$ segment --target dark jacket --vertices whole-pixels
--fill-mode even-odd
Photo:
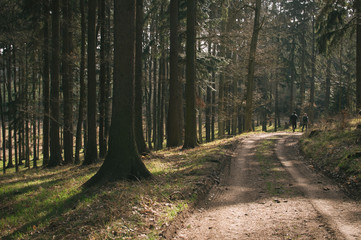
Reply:
[[[292,114],[290,117],[290,122],[294,122],[293,123],[297,122],[298,118],[297,114]]]

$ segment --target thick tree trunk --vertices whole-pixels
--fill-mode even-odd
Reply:
[[[253,31],[250,48],[249,63],[248,63],[247,86],[246,104],[245,117],[245,131],[252,131],[252,125],[253,105],[253,98],[254,84],[254,80],[255,60],[257,47],[259,31],[260,31],[260,20],[261,4],[261,0],[256,0],[254,23]]]
[[[114,0],[114,7],[114,65],[119,67],[114,68],[114,81],[112,117],[111,127],[109,139],[109,150],[107,155],[103,164],[95,176],[90,179],[85,185],[88,186],[107,181],[111,181],[121,179],[139,179],[152,176],[146,168],[140,158],[136,145],[134,135],[134,82],[135,42],[135,0],[126,0],[120,1]]]
[[[170,3],[170,73],[169,100],[168,123],[168,137],[167,146],[172,147],[181,146],[183,138],[182,134],[183,126],[182,121],[183,117],[183,100],[182,91],[183,87],[178,75],[179,71],[178,64],[179,45],[178,30],[178,15],[179,9],[178,0],[171,0]]]
[[[64,110],[64,164],[71,164],[74,162],[73,155],[73,97],[73,72],[72,68],[73,62],[72,56],[73,52],[72,35],[71,23],[72,25],[72,6],[71,1],[67,0],[63,0],[62,4],[63,8],[63,40],[62,63],[62,73],[64,105],[63,104]]]
[[[50,131],[50,158],[48,163],[48,167],[56,166],[61,164],[62,160],[60,143],[59,134],[59,119],[60,121],[59,112],[59,99],[60,101],[59,94],[60,90],[59,83],[60,58],[59,56],[60,48],[59,44],[60,40],[59,36],[60,30],[60,12],[59,8],[60,0],[52,0],[52,50],[51,73],[51,91],[50,106],[51,110]]]
[[[88,81],[87,110],[88,108],[87,114],[88,124],[87,128],[88,132],[88,137],[86,151],[84,160],[83,164],[86,165],[94,163],[98,161],[97,141],[97,137],[96,104],[97,95],[96,94],[96,44],[96,16],[97,0],[89,0],[88,5]]]
[[[43,48],[43,109],[44,114],[43,119],[43,143],[42,147],[43,161],[43,165],[46,166],[49,160],[49,138],[50,118],[49,120],[50,112],[50,92],[49,69],[49,25],[48,27],[49,21],[49,11],[48,0],[44,0],[44,20],[43,35],[44,33]]]
[[[136,0],[136,45],[135,68],[135,137],[138,150],[140,154],[144,154],[150,152],[146,145],[144,137],[143,126],[143,108],[142,110],[143,102],[143,93],[142,89],[143,73],[142,49],[143,39],[143,24],[144,26],[143,19],[143,0]]]
[[[186,53],[186,88],[185,92],[186,98],[186,110],[185,133],[185,138],[183,148],[194,148],[197,144],[197,133],[195,100],[195,94],[196,84],[195,86],[196,76],[195,62],[196,56],[195,46],[196,40],[195,42],[196,31],[195,27],[196,21],[196,0],[187,0],[187,30]]]

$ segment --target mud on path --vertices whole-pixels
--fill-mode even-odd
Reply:
[[[350,200],[327,178],[314,172],[311,167],[307,165],[299,155],[297,145],[300,134],[278,133],[253,134],[244,138],[236,150],[236,156],[226,168],[221,177],[221,183],[212,189],[206,200],[198,206],[178,231],[174,239],[325,239],[361,239],[361,203]]]

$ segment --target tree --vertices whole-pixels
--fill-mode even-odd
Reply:
[[[114,67],[114,81],[112,109],[112,118],[109,139],[108,153],[103,164],[99,170],[84,186],[90,186],[107,181],[111,181],[125,179],[139,179],[152,176],[141,160],[136,145],[134,135],[134,106],[135,54],[135,0],[126,0],[120,1],[114,0]]]
[[[95,54],[96,48],[96,16],[97,0],[89,0],[88,5],[88,87],[87,104],[88,134],[88,139],[87,143],[85,156],[83,164],[86,165],[94,163],[98,161],[97,140],[97,135],[96,131],[97,127],[96,120],[96,73],[96,58]]]
[[[74,163],[73,154],[73,91],[73,71],[72,67],[73,53],[73,45],[72,40],[73,36],[71,27],[72,21],[72,6],[71,1],[67,0],[63,0],[63,32],[63,40],[62,63],[62,73],[64,104],[64,163],[69,164]]]
[[[50,108],[51,112],[50,125],[50,158],[48,163],[48,167],[51,167],[59,165],[62,163],[61,149],[60,145],[59,132],[59,95],[60,89],[59,84],[60,58],[59,54],[60,50],[59,40],[60,28],[60,13],[59,0],[52,0],[52,49],[51,72],[51,81]]]
[[[186,54],[186,87],[185,91],[186,97],[186,111],[185,132],[185,136],[183,148],[193,148],[197,146],[197,137],[196,114],[195,101],[196,87],[195,85],[196,77],[195,60],[196,56],[195,41],[196,31],[195,27],[196,21],[196,0],[187,0],[187,31]]]
[[[183,117],[182,88],[182,84],[178,76],[178,53],[178,47],[179,43],[178,36],[178,13],[179,11],[178,0],[171,0],[170,3],[170,68],[170,75],[169,98],[168,125],[168,133],[167,146],[172,147],[181,146],[183,138],[182,134],[183,126],[182,122]]]
[[[255,62],[256,52],[257,48],[258,36],[260,29],[260,20],[261,4],[261,0],[256,0],[255,12],[254,23],[253,31],[250,48],[249,60],[248,64],[247,87],[247,93],[246,97],[247,101],[246,103],[245,124],[245,130],[248,131],[252,131],[252,122],[253,106],[254,76]]]
[[[50,111],[49,107],[50,101],[50,92],[49,69],[49,0],[43,0],[43,10],[44,20],[43,18],[44,23],[43,32],[44,36],[43,51],[43,108],[44,106],[43,113],[44,113],[43,120],[43,146],[42,150],[43,156],[43,165],[46,166],[49,160],[49,136],[50,118],[49,120]]]
[[[142,84],[143,78],[143,64],[142,57],[143,49],[142,51],[143,37],[143,0],[136,0],[136,47],[135,52],[136,50],[135,61],[135,138],[138,150],[139,153],[143,154],[149,152],[149,150],[146,145],[144,137],[143,126],[142,102],[143,98]]]
[[[80,95],[79,99],[78,118],[76,133],[76,140],[75,159],[75,163],[80,163],[80,150],[82,143],[82,128],[84,117],[84,113],[86,101],[86,89],[84,77],[85,77],[85,43],[86,25],[85,16],[84,1],[86,0],[80,0],[81,23],[81,37],[80,68],[79,74],[80,82]]]

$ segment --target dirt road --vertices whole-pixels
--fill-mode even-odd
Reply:
[[[351,200],[342,193],[338,187],[325,177],[314,172],[311,167],[307,165],[299,155],[297,144],[300,134],[278,133],[268,133],[251,135],[243,139],[236,151],[237,155],[223,172],[219,186],[213,188],[208,197],[194,212],[178,231],[174,239],[304,239],[361,239],[361,204]]]

